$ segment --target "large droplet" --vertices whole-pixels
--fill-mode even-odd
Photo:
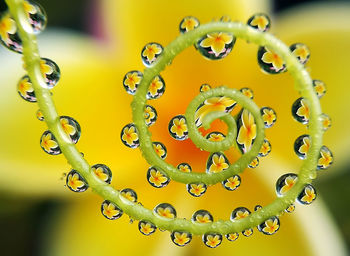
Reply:
[[[81,128],[79,124],[76,120],[71,117],[67,116],[60,116],[60,123],[62,127],[65,132],[71,139],[74,144],[75,144],[79,141],[81,134]]]
[[[13,51],[18,53],[22,53],[23,48],[22,44],[22,40],[21,40],[17,31],[17,27],[16,23],[8,11],[5,11],[0,17],[0,42],[7,48]]]
[[[140,222],[139,220],[138,227],[139,231],[144,235],[148,235],[146,236],[153,234],[156,230],[156,226],[150,222],[145,220],[141,220]]]
[[[322,146],[320,152],[318,161],[317,166],[317,170],[324,170],[330,167],[333,163],[333,155],[331,151],[325,146]]]
[[[270,235],[274,234],[279,230],[280,226],[280,222],[278,217],[274,216],[273,216],[262,223],[257,226],[259,227],[257,227],[259,231],[266,235]]]
[[[260,68],[264,71],[269,74],[278,74],[286,71],[286,67],[285,63],[279,55],[272,50],[266,47],[260,47],[258,51],[257,57]]]
[[[186,187],[189,194],[195,197],[199,197],[203,195],[207,190],[207,185],[206,185],[203,183],[189,183],[191,184],[187,184]]]
[[[182,141],[188,138],[188,129],[185,116],[181,115],[177,115],[171,119],[168,126],[168,130],[170,134],[174,139]]]
[[[232,50],[236,40],[235,36],[233,34],[225,32],[213,32],[208,34],[199,40],[196,45],[197,50],[206,58],[212,60],[218,60],[223,58],[227,56]]]
[[[120,218],[123,214],[123,212],[121,208],[120,208],[114,203],[107,200],[103,201],[103,202],[101,206],[101,212],[103,216],[110,220],[115,220]]]
[[[34,88],[33,88],[32,84],[28,75],[24,75],[20,80],[17,85],[17,90],[20,96],[25,100],[29,102],[36,102],[37,100],[35,96]]]
[[[202,241],[203,239],[204,244],[210,248],[215,248],[219,246],[222,242],[222,235],[218,233],[211,233],[207,234],[204,234],[202,237]]]
[[[171,205],[167,203],[162,203],[160,204],[159,204],[154,208],[154,212],[158,215],[162,217],[172,219],[176,218],[176,212],[175,208]]]
[[[310,57],[310,53],[309,49],[305,44],[299,43],[295,43],[290,46],[290,49],[293,55],[299,60],[301,64],[306,64]]]
[[[305,99],[303,98],[299,98],[293,103],[292,108],[292,115],[295,120],[303,124],[308,124],[310,115],[310,110],[308,105]]]
[[[139,138],[135,124],[131,123],[123,127],[120,137],[121,137],[121,140],[125,146],[132,148],[137,148],[139,145]]]
[[[206,168],[206,172],[209,173],[216,173],[221,172],[229,168],[230,164],[227,158],[224,154],[220,152],[217,152],[210,155],[207,161]]]
[[[283,175],[277,180],[276,185],[276,192],[278,196],[282,196],[290,190],[294,185],[297,182],[298,178],[297,174],[292,173],[288,173]]]
[[[88,185],[88,184],[82,176],[75,170],[71,170],[66,177],[66,184],[69,189],[74,192],[83,192],[87,190],[89,186]]]
[[[121,190],[120,195],[132,202],[136,203],[137,201],[137,196],[136,192],[132,189],[128,188]]]
[[[57,155],[62,153],[56,140],[54,136],[49,130],[45,131],[41,137],[40,141],[40,145],[43,150],[47,153],[51,155]]]
[[[48,89],[52,89],[55,85],[56,86],[60,78],[60,70],[57,64],[53,61],[47,58],[41,58],[40,63],[40,70],[43,76],[45,82]]]
[[[223,187],[226,189],[230,191],[234,191],[235,190],[239,187],[241,183],[241,179],[239,175],[233,175],[235,176],[231,177],[230,178],[223,181],[222,182]]]
[[[173,242],[175,244],[181,247],[185,246],[186,245],[191,242],[192,238],[192,234],[184,231],[175,231],[171,233],[171,239]]]
[[[135,95],[138,87],[142,80],[143,76],[142,72],[134,70],[135,71],[130,71],[124,76],[123,81],[123,86],[127,92],[128,93],[132,95]]]
[[[162,53],[163,51],[163,47],[158,43],[153,42],[145,45],[141,52],[141,57],[143,64],[147,67],[148,67],[152,66],[157,59]]]
[[[24,11],[26,12],[28,20],[31,25],[33,29],[34,34],[38,34],[44,30],[47,24],[47,17],[44,9],[38,4],[28,0],[27,0],[23,2]]]
[[[255,14],[251,17],[248,19],[247,24],[248,25],[262,32],[265,32],[269,30],[271,25],[271,22],[269,17],[265,14],[261,13],[256,13],[258,14]]]
[[[109,167],[103,164],[96,164],[92,166],[91,165],[91,170],[99,179],[108,184],[110,184],[112,180],[112,173]]]
[[[210,213],[209,211],[205,210],[197,210],[192,216],[191,220],[194,222],[201,223],[209,223],[214,221],[213,217]]]
[[[200,25],[200,23],[198,19],[192,16],[188,16],[184,18],[183,18],[180,23],[179,25],[179,29],[181,33],[185,33],[192,30],[196,28]]]
[[[265,128],[269,128],[273,126],[275,123],[277,119],[277,117],[276,113],[272,108],[268,107],[264,107],[260,109],[260,111],[265,127]]]
[[[305,159],[307,158],[307,155],[311,145],[311,139],[309,135],[308,135],[305,134],[300,136],[295,140],[294,145],[294,150],[296,154],[299,158],[304,160]]]
[[[154,77],[149,86],[148,93],[147,91],[146,98],[149,99],[157,99],[164,94],[165,90],[165,83],[163,79],[159,74],[158,76]]]
[[[310,184],[307,184],[297,198],[297,201],[302,204],[306,205],[310,204],[315,200],[317,196],[315,188]]]
[[[147,172],[147,179],[148,181],[153,187],[158,188],[162,188],[169,184],[170,180],[165,173],[152,166],[152,167],[149,168]]]
[[[157,113],[156,109],[152,106],[150,105],[146,105],[144,111],[144,116],[146,125],[149,126],[153,125],[156,121],[158,116]]]

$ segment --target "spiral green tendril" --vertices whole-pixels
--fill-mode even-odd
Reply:
[[[185,231],[195,235],[210,233],[228,234],[241,231],[258,226],[265,220],[278,215],[293,203],[304,187],[316,178],[316,166],[322,144],[322,130],[321,117],[322,113],[319,101],[313,89],[312,81],[308,73],[286,45],[270,34],[261,32],[244,24],[235,22],[214,22],[202,25],[191,31],[182,34],[168,45],[152,67],[145,69],[142,81],[131,105],[132,109],[134,122],[137,128],[140,140],[140,147],[146,160],[153,165],[160,168],[173,180],[185,183],[201,182],[210,185],[226,179],[242,171],[258,154],[264,139],[264,125],[258,108],[255,103],[238,91],[222,86],[202,93],[191,102],[186,112],[186,118],[189,130],[189,136],[198,147],[211,152],[222,151],[227,149],[234,144],[237,131],[236,122],[232,116],[218,112],[214,112],[204,119],[203,125],[207,127],[214,119],[221,118],[227,125],[229,131],[224,141],[218,142],[210,142],[202,137],[195,126],[194,114],[198,105],[206,99],[211,97],[224,95],[238,102],[254,116],[257,127],[257,135],[253,147],[236,162],[227,169],[219,173],[212,174],[206,173],[182,173],[172,166],[164,162],[152,149],[151,137],[144,120],[144,109],[146,102],[146,94],[151,80],[163,70],[184,49],[191,46],[206,34],[219,31],[232,33],[236,37],[261,46],[266,46],[277,53],[284,61],[289,72],[295,80],[295,87],[307,102],[310,109],[309,130],[312,144],[298,174],[298,181],[289,191],[282,196],[277,198],[270,204],[242,219],[234,222],[220,220],[204,224],[196,223],[186,219],[168,219],[160,216],[138,204],[132,202],[121,196],[120,192],[102,181],[92,173],[90,165],[82,156],[60,125],[59,118],[49,91],[46,87],[40,69],[40,57],[37,45],[37,40],[27,19],[22,0],[6,0],[11,14],[17,24],[17,28],[23,44],[23,58],[26,68],[34,89],[38,104],[49,129],[57,140],[59,147],[71,166],[85,179],[93,191],[105,199],[114,203],[133,219],[149,221],[159,228],[171,231]]]

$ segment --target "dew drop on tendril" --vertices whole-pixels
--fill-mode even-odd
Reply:
[[[259,65],[262,70],[263,71],[269,74],[278,74],[286,71],[286,66],[284,62],[280,56],[271,49],[263,46],[259,48],[257,56],[258,62]]]
[[[83,192],[87,190],[89,186],[88,185],[88,184],[82,176],[75,170],[71,170],[66,177],[66,184],[69,189],[74,192]]]
[[[238,239],[239,235],[239,233],[235,232],[234,233],[230,233],[225,235],[225,237],[226,237],[228,241],[236,241]]]
[[[208,84],[202,84],[200,87],[200,92],[204,92],[209,91],[212,87]]]
[[[241,179],[239,175],[234,175],[234,176],[227,179],[223,181],[222,182],[223,187],[226,189],[230,191],[234,191],[235,190],[239,187],[241,183]]]
[[[71,117],[67,116],[61,116],[60,119],[60,123],[65,133],[70,137],[72,142],[75,144],[79,141],[81,134],[81,128],[79,124],[76,120]]]
[[[260,111],[265,127],[265,128],[269,128],[273,126],[276,123],[277,117],[276,113],[272,108],[268,107],[264,107],[260,109]]]
[[[272,147],[271,148],[271,143],[265,138],[263,142],[262,146],[258,154],[259,157],[264,157],[268,155],[271,151]]]
[[[136,203],[137,201],[137,194],[133,189],[127,188],[125,189],[124,189],[120,191],[120,195],[132,202]]]
[[[153,143],[153,148],[156,153],[160,158],[165,159],[167,155],[167,150],[164,144],[160,142],[153,142],[152,145]]]
[[[177,169],[181,171],[182,172],[188,173],[193,171],[192,170],[191,166],[187,163],[180,163],[177,167]]]
[[[295,140],[294,145],[294,150],[296,154],[299,158],[303,160],[307,158],[307,156],[309,149],[311,145],[311,139],[309,135],[307,135],[305,134],[300,136]]]
[[[91,165],[91,170],[99,179],[108,184],[110,184],[112,180],[112,173],[109,167],[103,164],[96,164],[92,166]]]
[[[327,90],[326,84],[323,81],[319,80],[314,80],[312,81],[314,90],[319,99],[323,97],[325,94]]]
[[[21,40],[17,31],[17,27],[16,23],[8,11],[5,11],[0,17],[0,42],[8,49],[18,53],[22,53],[23,48],[22,44],[22,40]]]
[[[269,30],[271,26],[271,22],[269,17],[265,14],[261,13],[256,13],[258,14],[255,14],[251,17],[248,19],[247,24],[248,25],[251,27],[256,29],[262,32],[265,32]]]
[[[309,49],[305,44],[299,43],[295,43],[290,46],[290,49],[293,55],[298,59],[301,64],[306,64],[310,57],[310,53]]]
[[[167,203],[160,203],[162,204],[158,204],[154,209],[154,213],[162,217],[172,219],[176,218],[176,212],[175,208],[171,205]]]
[[[170,134],[174,139],[182,141],[188,138],[188,129],[185,116],[181,115],[177,115],[171,119],[168,126],[168,130]]]
[[[207,188],[206,184],[202,183],[191,183],[186,185],[187,190],[190,194],[191,195],[195,197],[199,197],[203,195],[206,192]]]
[[[54,136],[49,130],[45,131],[41,137],[40,141],[40,145],[43,150],[47,153],[51,155],[57,155],[62,153]]]
[[[139,138],[135,124],[131,123],[123,127],[120,137],[121,137],[121,140],[125,146],[132,148],[137,148],[139,145]]]
[[[226,136],[223,133],[219,132],[213,132],[209,133],[206,137],[206,139],[208,139],[210,141],[215,142],[222,141],[224,140]]]
[[[35,102],[37,101],[34,90],[32,84],[28,75],[24,75],[17,84],[17,90],[20,96],[20,97],[29,102]]]
[[[254,94],[252,90],[250,88],[244,87],[246,88],[241,88],[240,91],[242,94],[251,99],[255,98],[254,97]]]
[[[322,114],[321,116],[321,120],[323,129],[323,131],[327,131],[331,126],[332,125],[332,121],[330,117],[326,114]]]
[[[309,107],[305,99],[301,97],[302,98],[299,98],[293,103],[292,108],[292,115],[295,120],[303,124],[308,124],[309,121],[310,111]]]
[[[186,245],[191,242],[192,238],[192,234],[184,231],[175,231],[171,233],[171,239],[175,245],[182,247]]]
[[[317,166],[317,170],[324,170],[330,167],[333,163],[333,155],[331,151],[325,146],[322,146],[320,152],[318,161]]]
[[[222,235],[218,233],[211,233],[207,234],[204,234],[202,237],[202,241],[203,239],[204,244],[210,248],[215,248],[219,246],[222,242]]]
[[[162,188],[169,184],[170,180],[167,175],[163,172],[152,166],[152,167],[149,168],[147,172],[147,181],[154,187],[158,188]]]
[[[212,60],[217,60],[222,59],[228,55],[232,50],[235,43],[236,39],[233,34],[225,32],[211,32],[213,33],[209,33],[198,41],[196,45],[197,50],[206,58]]]
[[[133,95],[135,95],[138,87],[142,80],[143,76],[142,72],[134,70],[132,71],[130,71],[124,76],[123,81],[123,86],[127,93]]]
[[[306,205],[310,204],[315,200],[317,196],[315,188],[310,184],[308,184],[303,188],[302,192],[298,195],[297,200],[300,203]]]
[[[280,226],[280,222],[278,217],[274,216],[273,216],[257,226],[258,230],[264,234],[267,235],[272,235],[276,233],[279,230]]]
[[[230,220],[234,222],[235,221],[245,218],[250,215],[251,212],[246,208],[244,207],[238,207],[232,211],[230,218]]]
[[[249,228],[250,229],[245,229],[247,230],[242,231],[242,235],[244,235],[246,237],[250,237],[253,233],[253,229]]]
[[[41,58],[40,63],[40,70],[43,76],[45,82],[48,89],[51,89],[56,86],[60,78],[61,74],[60,75],[60,70],[57,64],[53,61],[47,58]]]
[[[230,164],[227,158],[224,154],[220,152],[217,152],[210,155],[207,161],[206,168],[206,172],[209,173],[216,173],[221,172],[225,170],[229,167]]]
[[[163,47],[158,43],[153,42],[145,45],[141,52],[141,57],[143,64],[147,67],[151,67],[157,59],[162,53],[163,51]]]
[[[146,105],[144,111],[144,116],[146,125],[149,126],[153,125],[156,121],[158,117],[156,109],[152,106],[150,105]]]
[[[188,16],[184,18],[183,18],[180,23],[179,25],[179,29],[181,33],[185,33],[192,30],[196,28],[200,25],[200,23],[198,19],[192,16]]]
[[[44,121],[44,117],[42,112],[40,109],[38,111],[37,109],[36,116],[39,121]]]
[[[24,10],[27,15],[28,20],[31,25],[33,29],[34,34],[38,34],[44,30],[47,24],[47,16],[43,8],[38,4],[27,0],[23,2],[23,4]]]
[[[297,174],[292,173],[288,173],[283,175],[277,180],[276,185],[276,192],[278,196],[282,196],[292,188],[296,182],[297,182],[298,178]]]
[[[139,220],[138,227],[139,231],[144,235],[148,235],[146,236],[153,234],[156,230],[156,226],[150,222],[145,220],[141,220],[140,222]]]
[[[153,99],[157,99],[163,95],[165,91],[165,83],[163,79],[159,74],[158,76],[154,77],[151,82],[149,86],[148,93],[147,91],[146,98],[149,100]]]
[[[121,208],[120,208],[114,203],[107,200],[103,201],[103,202],[101,206],[101,212],[103,216],[110,220],[115,220],[120,218],[123,214],[123,212]]]
[[[248,167],[252,169],[256,168],[259,164],[259,159],[260,158],[256,157],[248,164]]]
[[[193,222],[202,223],[209,223],[214,221],[213,217],[209,211],[205,210],[198,210],[193,214],[191,219]]]

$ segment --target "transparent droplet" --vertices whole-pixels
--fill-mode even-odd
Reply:
[[[302,204],[307,205],[311,204],[315,199],[316,199],[317,195],[315,188],[310,184],[307,184],[297,198],[297,201]]]
[[[290,213],[294,212],[295,208],[295,204],[292,204],[286,208],[285,211],[285,212]]]
[[[252,162],[251,161],[248,165],[248,167],[252,169],[257,167],[259,164],[259,158],[257,157],[255,157]]]
[[[158,188],[162,188],[169,184],[170,180],[165,173],[152,166],[152,167],[149,168],[147,172],[147,179],[148,181],[153,187]]]
[[[261,205],[257,205],[254,207],[254,211],[257,211],[263,208],[262,207]]]
[[[145,220],[141,220],[140,222],[139,220],[138,227],[139,231],[144,235],[148,235],[146,236],[153,234],[156,230],[156,226],[150,222]]]
[[[103,216],[110,220],[115,220],[120,218],[123,214],[123,212],[121,208],[120,208],[114,203],[107,200],[103,201],[103,202],[101,206],[101,212]]]
[[[182,141],[188,138],[188,129],[185,116],[181,115],[177,115],[171,119],[168,126],[168,130],[170,134],[174,139]]]
[[[20,80],[17,85],[17,90],[20,96],[25,100],[29,102],[36,102],[37,100],[35,96],[34,88],[33,88],[32,84],[28,75],[24,75]]]
[[[202,237],[202,241],[203,239],[204,244],[210,248],[215,248],[219,246],[222,242],[222,235],[218,233],[211,233],[207,234],[204,234]]]
[[[137,196],[136,192],[132,189],[128,188],[121,190],[120,195],[132,202],[136,203],[137,201]]]
[[[45,11],[39,4],[35,3],[32,1],[27,0],[23,2],[23,4],[24,10],[27,15],[28,20],[31,25],[33,29],[34,34],[38,34],[44,30],[47,24],[47,17]]]
[[[157,59],[162,53],[163,51],[163,47],[158,43],[153,42],[145,45],[141,52],[141,56],[143,64],[147,67],[148,67],[152,66]]]
[[[54,136],[49,130],[45,131],[41,137],[40,141],[40,145],[43,150],[47,153],[53,155],[57,155],[62,153],[56,140]]]
[[[154,213],[155,213],[160,216],[166,218],[172,219],[176,218],[176,212],[175,208],[171,205],[167,203],[160,203],[162,204],[158,204],[154,209]]]
[[[237,115],[238,124],[237,125],[237,139],[236,139],[238,147],[242,153],[245,153],[249,151],[253,144],[256,136],[256,129],[254,128],[256,125],[255,120],[253,116],[248,110],[244,109]]]
[[[38,111],[37,109],[36,116],[39,121],[44,121],[44,117],[40,109]]]
[[[149,88],[146,97],[148,100],[153,99],[157,99],[164,94],[165,90],[165,83],[163,79],[160,75],[156,75],[158,76],[154,77],[149,86]]]
[[[191,219],[193,222],[202,223],[209,223],[214,221],[213,217],[209,211],[205,210],[198,210],[193,214]]]
[[[12,17],[8,11],[5,11],[0,17],[0,42],[7,48],[13,51],[18,53],[22,53],[23,48],[22,44],[22,40],[21,40],[17,31],[17,26],[15,21]]]
[[[241,87],[240,92],[246,96],[247,97],[251,99],[255,98],[254,97],[254,94],[252,90],[252,89],[245,87],[246,88],[242,88]]]
[[[266,14],[262,13],[259,13],[255,14],[251,17],[248,19],[247,24],[248,25],[251,27],[256,29],[262,32],[265,32],[269,30],[271,25],[271,21],[269,17]]]
[[[225,235],[225,237],[226,237],[228,241],[236,241],[238,239],[239,235],[240,234],[236,232],[234,233],[230,233]]]
[[[221,17],[220,20],[222,22],[230,22],[231,20],[231,18],[227,15],[225,15]]]
[[[249,228],[251,229],[247,229],[243,231],[242,230],[242,235],[244,235],[246,237],[250,237],[253,233],[253,229]]]
[[[271,151],[272,147],[271,149],[271,145],[269,141],[265,138],[261,148],[258,154],[259,157],[264,157],[268,155]]]
[[[292,115],[295,120],[303,124],[308,124],[309,121],[310,111],[309,107],[305,99],[301,97],[302,98],[299,98],[293,103],[292,108]]]
[[[192,172],[192,170],[191,166],[187,163],[181,163],[177,166],[177,170],[178,169],[183,172],[190,173],[188,172]]]
[[[48,89],[51,89],[56,86],[60,78],[60,70],[57,64],[53,61],[47,58],[41,58],[40,63],[40,70],[43,76],[45,82]]]
[[[230,218],[230,220],[234,222],[235,221],[245,218],[250,215],[251,212],[246,208],[244,207],[237,207],[236,209],[232,211]]]
[[[260,109],[260,111],[265,127],[265,128],[269,128],[273,126],[275,123],[277,119],[277,117],[276,113],[272,108],[268,107],[264,107]]]
[[[219,132],[213,132],[209,133],[206,137],[206,139],[208,139],[210,141],[215,142],[222,141],[224,140],[226,136],[223,133]]]
[[[143,76],[142,72],[134,70],[132,71],[130,71],[124,76],[123,81],[123,85],[125,89],[128,94],[135,95],[138,87],[142,80]]]
[[[241,177],[238,175],[233,175],[235,176],[231,177],[230,178],[223,181],[222,182],[223,187],[228,190],[230,191],[234,191],[235,190],[240,186],[241,182]]]
[[[192,16],[188,16],[184,18],[183,18],[180,23],[179,25],[179,29],[181,33],[185,33],[192,30],[196,28],[200,25],[200,23],[198,19]]]
[[[331,127],[332,123],[332,121],[330,117],[326,114],[322,114],[321,116],[321,120],[324,132],[325,131],[326,131]]]
[[[195,197],[199,197],[203,195],[206,192],[207,188],[206,184],[202,183],[191,183],[186,185],[187,190],[191,195]]]
[[[185,246],[186,245],[191,242],[192,238],[192,234],[184,231],[175,231],[171,233],[171,239],[173,242],[175,244],[181,247]]]
[[[156,109],[152,106],[150,105],[146,105],[144,111],[144,116],[146,125],[149,126],[153,125],[156,121],[158,116],[157,113]]]
[[[156,153],[160,158],[165,159],[167,155],[167,150],[164,144],[160,142],[153,142],[153,147]]]
[[[276,185],[276,192],[278,196],[282,196],[292,188],[296,182],[297,182],[298,178],[297,174],[292,173],[288,173],[283,175],[277,180]]]
[[[260,47],[257,54],[258,62],[259,65],[262,70],[263,71],[269,74],[278,74],[286,71],[286,66],[284,62],[280,56],[271,49],[270,49],[266,47]]]
[[[317,166],[317,170],[324,170],[330,167],[333,163],[333,155],[331,151],[325,146],[322,146],[320,152],[318,161]]]
[[[229,168],[230,163],[229,162],[227,158],[224,154],[220,152],[217,152],[210,155],[207,161],[206,168],[206,172],[209,173],[216,173],[221,172]]]
[[[125,146],[132,148],[137,148],[139,145],[139,138],[136,126],[132,123],[130,123],[123,127],[122,131],[121,132],[121,140]]]
[[[199,40],[196,45],[197,50],[206,58],[212,60],[218,60],[223,58],[227,56],[232,50],[235,43],[236,39],[233,34],[225,32],[213,32],[208,34]]]
[[[311,139],[309,135],[308,135],[305,134],[300,136],[295,140],[294,145],[294,151],[299,158],[303,160],[307,158],[307,156],[309,149],[311,145]]]
[[[66,177],[66,184],[69,189],[74,192],[83,192],[87,190],[89,186],[88,185],[88,184],[82,176],[75,170],[71,170]]]
[[[91,171],[101,180],[106,183],[110,184],[112,180],[112,173],[109,167],[103,164],[96,164],[92,166],[91,167]]]
[[[295,43],[290,46],[290,49],[293,55],[299,60],[301,64],[306,64],[310,57],[310,53],[309,49],[305,44],[299,43]]]
[[[209,91],[212,87],[208,84],[202,84],[200,87],[200,92],[204,92]]]
[[[76,120],[71,117],[67,116],[60,116],[60,123],[62,127],[65,132],[71,139],[74,144],[75,144],[79,141],[81,134],[81,128],[79,124]]]
[[[323,81],[319,80],[313,80],[312,83],[313,83],[313,87],[315,91],[317,96],[319,97],[317,98],[322,98],[325,94],[327,90],[326,84]]]
[[[279,230],[280,226],[280,222],[278,217],[274,216],[273,216],[257,226],[258,230],[264,234],[267,235],[272,235],[276,233]]]

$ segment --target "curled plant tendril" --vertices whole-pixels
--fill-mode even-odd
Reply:
[[[127,188],[120,191],[111,187],[112,171],[103,164],[90,165],[75,146],[81,136],[81,128],[76,120],[67,116],[58,116],[49,89],[56,85],[60,76],[59,68],[53,61],[40,57],[35,36],[46,26],[46,17],[42,8],[31,1],[13,0],[6,0],[10,12],[1,16],[1,42],[9,49],[23,54],[24,63],[28,74],[22,78],[17,86],[20,96],[30,102],[37,102],[40,109],[37,113],[37,118],[47,124],[48,130],[43,133],[40,144],[44,151],[53,155],[63,153],[72,167],[66,178],[67,187],[74,192],[82,192],[90,188],[104,199],[101,205],[101,212],[107,219],[114,220],[119,218],[125,213],[133,220],[139,220],[138,228],[143,235],[150,235],[158,229],[171,231],[171,240],[180,247],[190,243],[193,235],[202,235],[203,242],[209,247],[214,248],[220,245],[224,236],[230,241],[235,241],[241,231],[243,236],[252,236],[254,227],[264,234],[271,235],[278,231],[280,227],[279,214],[295,211],[294,201],[309,205],[316,199],[316,190],[310,183],[316,176],[316,171],[328,168],[333,163],[333,155],[327,147],[322,145],[323,132],[331,126],[331,118],[322,113],[319,100],[327,89],[321,80],[312,80],[303,65],[307,62],[310,56],[308,48],[300,43],[288,47],[275,37],[265,32],[270,28],[270,19],[264,14],[259,13],[251,17],[247,24],[231,22],[226,16],[219,21],[201,25],[195,17],[189,16],[182,20],[179,27],[182,34],[166,47],[154,42],[148,44],[142,49],[141,58],[146,67],[143,73],[134,70],[127,73],[123,80],[123,85],[129,94],[135,95],[132,104],[133,122],[126,125],[121,132],[121,141],[130,148],[139,148],[150,166],[147,175],[148,182],[157,189],[166,185],[172,180],[185,183],[190,194],[197,197],[203,194],[211,185],[220,182],[226,190],[234,191],[240,186],[241,180],[239,175],[246,167],[255,168],[259,163],[259,157],[265,157],[271,150],[271,143],[265,138],[264,129],[270,127],[276,122],[277,116],[274,110],[268,107],[259,108],[252,100],[254,96],[252,90],[245,88],[238,90],[222,86],[214,88],[207,84],[201,85],[199,95],[192,100],[184,114],[176,116],[170,120],[168,129],[171,136],[178,140],[191,139],[198,148],[211,152],[205,173],[192,172],[191,166],[187,163],[182,163],[175,167],[165,162],[167,151],[165,145],[160,142],[152,142],[148,127],[156,122],[157,112],[154,107],[147,105],[147,101],[159,98],[165,92],[165,82],[159,73],[184,49],[194,45],[204,57],[214,60],[226,57],[234,47],[235,41],[241,39],[259,45],[258,62],[265,73],[274,74],[289,71],[295,81],[295,87],[302,96],[292,105],[292,115],[297,121],[308,125],[309,134],[299,136],[294,143],[294,152],[304,161],[298,173],[286,173],[276,181],[277,198],[270,204],[264,207],[257,205],[253,212],[244,207],[238,207],[230,215],[229,221],[215,220],[208,210],[197,210],[190,219],[177,218],[176,208],[167,203],[160,203],[153,210],[147,209],[137,202],[137,194],[133,189]],[[208,128],[215,119],[222,119],[228,127],[227,135],[216,131],[204,136],[198,131],[199,125]],[[241,158],[231,164],[222,152],[232,147],[237,147],[242,153]],[[238,102],[242,108],[238,115],[234,116],[230,113]]]

